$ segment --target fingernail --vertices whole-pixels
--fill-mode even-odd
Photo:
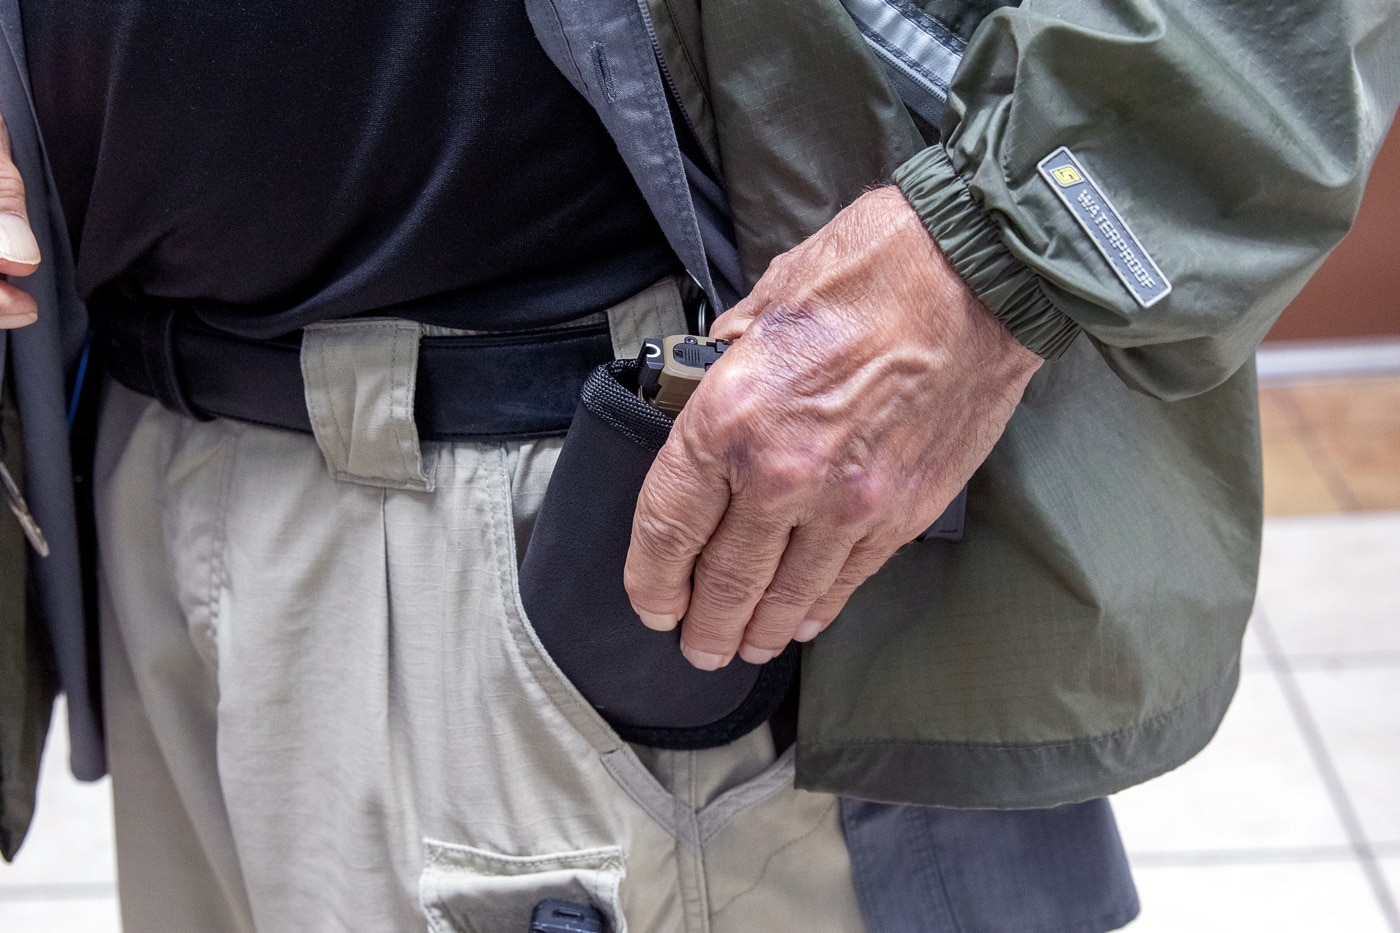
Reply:
[[[13,262],[27,264],[38,264],[40,260],[40,250],[27,221],[14,214],[0,213],[0,258]]]
[[[803,622],[798,628],[793,636],[795,641],[802,642],[809,642],[822,632],[822,622],[819,620],[811,619]]]
[[[712,671],[726,666],[732,658],[732,654],[728,656],[699,651],[691,648],[683,642],[681,648],[684,657],[695,667],[701,670]]]
[[[768,650],[745,644],[739,650],[739,656],[745,661],[751,664],[760,665],[768,662],[781,653],[781,649],[777,650]]]
[[[659,614],[636,610],[644,625],[651,629],[658,631],[669,631],[675,628],[678,621],[677,616],[670,614]]]
[[[17,327],[27,325],[33,323],[37,320],[37,313],[33,311],[21,312],[18,313],[0,310],[0,321],[3,321],[4,327]]]

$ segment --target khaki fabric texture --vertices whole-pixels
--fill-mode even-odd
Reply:
[[[615,933],[738,933],[784,929],[861,931],[835,797],[794,789],[792,751],[776,758],[766,729],[709,753],[637,753],[620,740],[564,680],[533,636],[515,590],[518,546],[543,495],[560,441],[422,446],[435,463],[433,492],[335,480],[313,438],[229,421],[193,422],[114,385],[106,402],[98,472],[98,508],[104,559],[104,627],[122,903],[126,930],[417,930],[520,933],[535,902],[549,896],[592,900],[612,916]]]

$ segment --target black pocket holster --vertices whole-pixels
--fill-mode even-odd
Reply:
[[[652,462],[669,434],[673,419],[636,396],[637,361],[619,360],[597,367],[588,378],[532,532],[520,573],[521,599],[531,623],[549,655],[578,690],[626,741],[659,748],[695,750],[730,743],[768,720],[791,689],[798,669],[799,647],[795,642],[766,665],[751,665],[737,658],[723,669],[707,673],[691,666],[679,651],[679,629],[663,633],[646,628],[632,609],[622,581],[637,496]]]

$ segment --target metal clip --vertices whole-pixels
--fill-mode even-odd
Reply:
[[[50,552],[49,545],[41,529],[32,514],[18,486],[7,468],[0,461],[0,480],[8,506],[18,521],[27,539],[36,552],[42,557],[48,557]]]

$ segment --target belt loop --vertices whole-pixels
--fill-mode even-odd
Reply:
[[[312,324],[304,329],[300,358],[307,408],[315,437],[332,476],[338,480],[388,488],[433,491],[435,459],[424,458],[414,417],[416,380],[421,326],[415,322],[385,319],[369,320],[353,319]]]
[[[615,359],[631,359],[638,355],[643,340],[649,337],[659,337],[687,333],[687,327],[683,300],[678,277],[668,276],[608,310],[608,321]]]

